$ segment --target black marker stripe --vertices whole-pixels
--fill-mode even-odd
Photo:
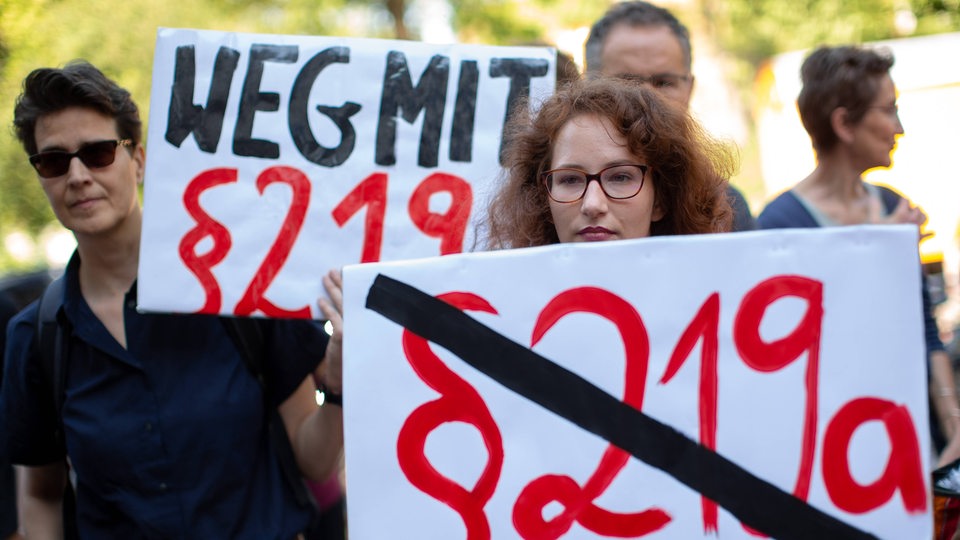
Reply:
[[[628,406],[582,378],[501,335],[453,307],[404,283],[379,274],[368,292],[366,307],[449,351],[504,386],[624,450],[645,463],[661,470],[720,505],[743,523],[776,539],[855,539],[876,537],[828,515],[756,476],[670,427]]]

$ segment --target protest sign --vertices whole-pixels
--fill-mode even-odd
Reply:
[[[352,539],[403,538],[715,538],[830,538],[929,538],[932,532],[927,398],[916,227],[877,226],[654,238],[592,244],[572,244],[355,266],[344,268],[344,402],[348,522]]]
[[[139,309],[151,311],[216,313],[278,317],[318,317],[315,301],[322,292],[319,276],[345,264],[457,253],[471,246],[474,217],[482,206],[500,169],[501,136],[510,110],[529,96],[533,101],[554,91],[555,51],[551,48],[424,44],[416,42],[330,37],[247,34],[181,29],[159,30],[153,71],[144,194],[144,223],[138,283]]]

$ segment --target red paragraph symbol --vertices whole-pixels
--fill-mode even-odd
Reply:
[[[410,365],[422,380],[441,395],[436,400],[423,404],[411,413],[399,432],[397,443],[398,460],[401,468],[409,481],[420,490],[448,506],[460,515],[466,527],[468,540],[485,540],[491,537],[490,527],[483,508],[493,495],[501,473],[504,457],[501,433],[480,394],[469,384],[452,371],[430,349],[428,341],[405,329],[402,336],[403,349]],[[448,422],[461,422],[476,427],[484,441],[489,457],[481,475],[472,489],[468,490],[436,470],[426,457],[425,450],[426,441],[431,432]],[[449,293],[436,297],[460,309],[479,311],[496,314],[496,310],[484,299],[469,293]]]
[[[539,477],[525,487],[516,501],[513,514],[514,526],[523,538],[540,540],[557,539],[566,533],[575,522],[598,534],[610,537],[638,537],[664,527],[672,518],[664,511],[657,508],[629,514],[611,512],[595,505],[593,501],[603,493],[630,459],[630,454],[610,444],[605,451],[595,471],[582,486],[569,476],[555,474]],[[638,410],[642,408],[649,355],[649,342],[646,330],[639,313],[628,303],[612,293],[592,287],[582,287],[565,291],[554,298],[542,311],[535,325],[531,342],[532,349],[557,322],[568,314],[581,312],[596,314],[616,324],[625,348],[625,385],[623,402]],[[558,502],[564,509],[549,521],[543,517],[544,509],[552,502]]]

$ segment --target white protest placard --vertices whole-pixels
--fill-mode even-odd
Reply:
[[[483,206],[499,170],[502,132],[509,110],[528,96],[535,100],[554,91],[556,50],[550,48],[423,44],[418,42],[332,37],[251,34],[163,28],[158,33],[153,71],[144,194],[144,222],[139,269],[138,308],[149,311],[218,313],[278,317],[318,317],[315,300],[321,294],[320,275],[345,264],[457,253],[472,246],[473,218]]]
[[[929,428],[916,227],[877,226],[657,238],[455,255],[418,260],[345,267],[344,345],[346,478],[351,539],[410,538],[446,540],[461,538],[758,538],[751,529],[773,538],[929,538],[932,534]]]

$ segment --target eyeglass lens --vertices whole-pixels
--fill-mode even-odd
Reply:
[[[598,179],[602,189],[607,196],[614,199],[624,199],[634,197],[641,189],[643,184],[646,166],[630,164],[615,166],[604,169],[596,174],[591,174],[575,169],[559,169],[547,172],[545,176],[548,190],[552,198],[559,202],[573,202],[579,200],[585,193],[590,179]]]
[[[647,84],[654,88],[664,90],[669,90],[677,88],[683,83],[688,80],[688,76],[669,73],[652,75],[648,77],[638,75],[626,74],[618,76],[622,79],[639,84]]]
[[[89,168],[102,168],[110,165],[115,161],[116,149],[119,144],[127,142],[127,140],[108,140],[85,144],[73,153],[62,151],[47,151],[30,156],[30,161],[41,177],[50,178],[66,174],[69,169],[71,160],[75,157],[79,158],[84,165]]]

